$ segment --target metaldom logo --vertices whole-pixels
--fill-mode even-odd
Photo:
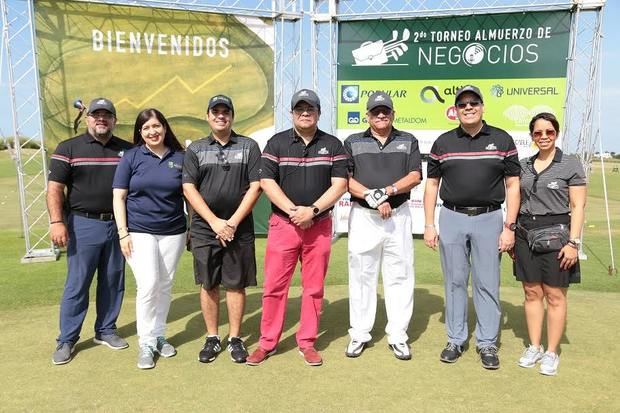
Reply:
[[[359,103],[359,85],[341,85],[341,103]]]

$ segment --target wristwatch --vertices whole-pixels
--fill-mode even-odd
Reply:
[[[512,231],[515,231],[517,226],[516,223],[510,223],[504,222],[504,226],[507,230],[508,229]]]
[[[579,249],[579,248],[581,244],[581,240],[578,238],[573,238],[575,239],[570,239],[568,242],[569,245],[575,247],[573,248]]]
[[[310,207],[312,210],[314,216],[318,215],[320,211],[320,210],[317,206],[313,205],[310,206]]]

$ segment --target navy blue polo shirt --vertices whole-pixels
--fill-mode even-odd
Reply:
[[[292,129],[278,133],[269,139],[263,151],[260,178],[265,179],[272,179],[276,181],[284,193],[297,206],[310,206],[324,194],[331,186],[331,177],[347,178],[347,157],[342,144],[339,139],[318,129],[307,147],[302,138]],[[289,214],[280,210],[276,205],[272,203],[272,211],[287,216]],[[332,209],[330,206],[323,214]]]
[[[126,201],[127,223],[130,232],[147,233],[157,235],[173,235],[183,233],[186,229],[186,222],[184,211],[182,184],[182,170],[184,155],[183,151],[175,151],[171,150],[161,159],[150,151],[144,144],[126,152],[116,170],[112,188],[127,189],[128,193]]]
[[[374,137],[369,127],[366,131],[351,135],[345,140],[344,147],[349,157],[348,162],[349,172],[355,180],[369,189],[384,188],[393,184],[411,172],[417,171],[421,173],[421,157],[417,139],[411,134],[393,128],[384,144]],[[410,192],[398,194],[387,199],[392,208],[397,208],[410,198]],[[364,199],[357,198],[352,196],[352,200],[357,202],[365,208],[370,208]]]
[[[439,136],[434,143],[430,152],[427,167],[427,178],[441,178],[440,196],[443,201],[458,206],[472,207],[499,206],[505,201],[505,176],[519,176],[521,171],[516,147],[511,136],[503,130],[489,125],[485,123],[477,135],[472,137],[463,130],[460,126]]]
[[[67,196],[66,200],[68,209],[92,214],[113,213],[112,190],[112,183],[117,165],[126,151],[133,147],[132,144],[117,137],[112,136],[105,145],[89,134],[85,133],[59,143],[50,160],[49,175],[48,180],[67,185]]]

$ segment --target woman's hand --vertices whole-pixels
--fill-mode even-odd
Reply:
[[[127,259],[129,259],[133,250],[133,247],[131,238],[131,234],[127,233],[127,234],[122,236],[119,240],[121,249],[123,256]]]
[[[562,248],[558,254],[558,260],[560,260],[560,270],[568,270],[576,264],[578,260],[578,249],[568,244]]]

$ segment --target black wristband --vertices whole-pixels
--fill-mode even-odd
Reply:
[[[124,236],[119,238],[119,241],[124,239],[130,236],[132,234],[127,233],[129,234],[127,234]]]
[[[50,223],[50,225],[59,223],[63,223],[64,225],[64,221],[62,220],[59,220],[55,221],[50,221],[49,225]]]

